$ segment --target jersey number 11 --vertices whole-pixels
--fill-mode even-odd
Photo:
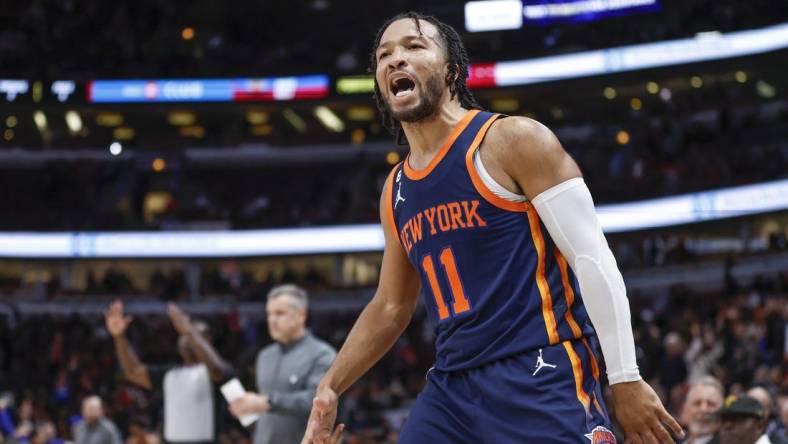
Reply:
[[[452,310],[455,316],[470,310],[470,305],[464,293],[463,287],[458,273],[455,259],[451,248],[448,247],[442,250],[439,258],[442,266],[447,276],[451,289],[453,300]],[[435,268],[432,256],[428,254],[422,259],[422,267],[426,273],[438,309],[439,319],[443,320],[449,317],[450,314],[438,282]]]

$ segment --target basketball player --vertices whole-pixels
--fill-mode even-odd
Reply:
[[[624,283],[595,214],[592,199],[577,166],[549,129],[531,119],[483,113],[466,87],[467,56],[456,31],[432,17],[409,12],[392,18],[380,29],[373,47],[376,98],[385,122],[408,141],[411,153],[389,175],[379,204],[386,241],[379,286],[317,390],[310,421],[303,443],[338,443],[343,426],[334,427],[338,397],[389,350],[411,320],[422,283],[427,310],[436,323],[436,361],[400,435],[401,444],[488,443],[615,443],[601,394],[597,362],[592,351],[598,339],[605,359],[617,418],[629,443],[669,443],[683,432],[639,374]]]

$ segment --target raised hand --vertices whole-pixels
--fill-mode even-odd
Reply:
[[[184,313],[176,304],[172,303],[168,303],[167,308],[167,313],[175,330],[180,334],[183,335],[187,334],[191,325],[189,316]]]
[[[132,321],[132,316],[124,316],[124,309],[123,302],[118,299],[113,301],[105,312],[105,321],[106,327],[112,337],[117,337],[124,334],[128,326]]]

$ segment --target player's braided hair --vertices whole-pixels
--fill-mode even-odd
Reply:
[[[376,50],[379,45],[384,31],[395,21],[406,18],[412,19],[421,33],[420,19],[433,24],[437,29],[445,49],[448,71],[445,81],[449,89],[451,99],[458,97],[461,106],[466,109],[482,109],[468,88],[466,82],[468,75],[468,56],[464,46],[458,34],[454,28],[432,16],[414,12],[405,12],[397,15],[386,21],[378,31],[372,49],[370,57],[370,71],[374,74],[377,68]],[[404,133],[401,125],[388,111],[376,79],[375,78],[374,92],[375,100],[381,116],[382,124],[396,136],[398,143],[404,143]]]

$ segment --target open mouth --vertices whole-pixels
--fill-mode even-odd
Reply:
[[[406,77],[399,77],[391,81],[390,88],[391,92],[397,97],[401,97],[406,95],[413,91],[415,87],[414,81]]]

